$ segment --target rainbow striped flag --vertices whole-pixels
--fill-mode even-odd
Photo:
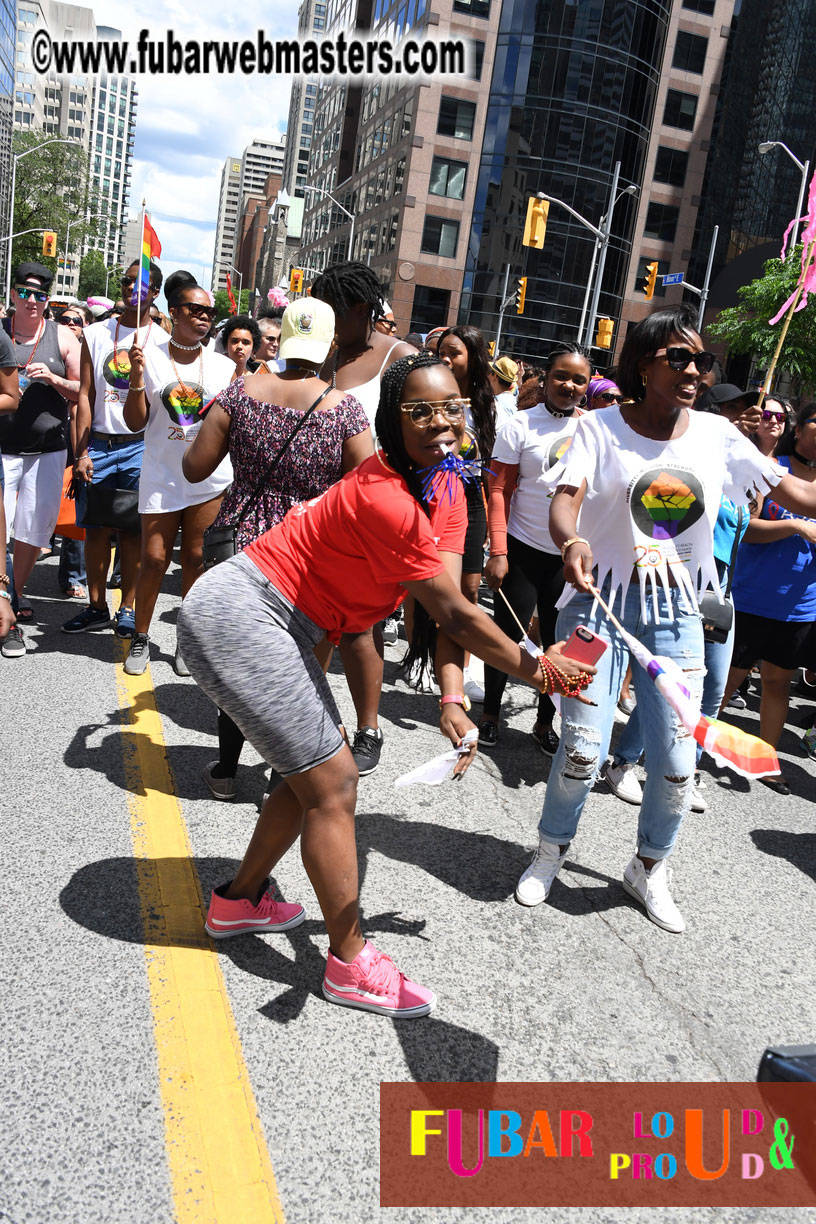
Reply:
[[[148,217],[147,213],[143,209],[142,216],[142,231],[141,252],[139,264],[139,275],[132,291],[131,305],[136,306],[145,302],[149,293],[150,265],[151,260],[160,257],[162,248]]]

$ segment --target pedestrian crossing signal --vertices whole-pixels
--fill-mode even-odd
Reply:
[[[294,268],[290,274],[290,292],[297,294],[302,293],[303,285],[304,273],[302,269]]]
[[[614,324],[612,320],[608,318],[599,318],[597,326],[598,328],[595,343],[596,347],[607,349],[612,348],[612,341],[614,330]]]
[[[658,261],[652,261],[646,265],[646,270],[643,288],[644,293],[647,300],[651,300],[654,295],[655,288],[658,271]]]
[[[549,202],[533,196],[529,198],[524,231],[521,245],[542,249],[544,245],[549,208]]]
[[[52,257],[56,256],[57,252],[57,236],[56,232],[50,231],[44,231],[42,239],[42,255]]]
[[[524,313],[525,302],[526,298],[527,281],[527,277],[522,277],[517,281],[518,287],[516,293],[516,313],[520,315]]]

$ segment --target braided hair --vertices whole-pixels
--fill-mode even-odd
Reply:
[[[544,358],[543,365],[545,373],[549,372],[556,359],[561,356],[567,354],[577,355],[585,359],[590,366],[590,374],[591,372],[591,359],[590,354],[586,347],[579,343],[566,341],[556,343],[548,355]]]
[[[383,374],[380,387],[380,398],[375,420],[375,429],[379,445],[392,468],[404,478],[412,495],[430,518],[430,510],[422,491],[422,484],[416,468],[406,451],[402,433],[402,415],[400,411],[406,380],[414,371],[444,364],[430,351],[421,351],[395,361]],[[418,689],[425,675],[431,675],[436,649],[436,623],[418,600],[415,605],[411,640],[401,665],[406,677],[416,677],[411,681]]]
[[[481,330],[469,325],[459,325],[448,329],[440,336],[439,347],[449,335],[461,340],[468,353],[468,393],[471,403],[471,412],[475,428],[480,457],[486,461],[492,453],[496,436],[496,422],[495,399],[489,380],[489,364],[487,348]]]
[[[368,305],[372,318],[382,315],[385,299],[381,285],[376,275],[370,267],[360,262],[346,261],[329,266],[311,285],[311,295],[330,304],[339,318],[349,312],[354,305],[361,303]]]
[[[390,365],[381,378],[379,403],[375,419],[375,431],[379,444],[389,463],[405,480],[412,495],[429,517],[430,510],[422,491],[422,483],[416,469],[405,448],[402,431],[402,416],[400,409],[405,383],[409,375],[416,370],[443,364],[435,355],[427,351],[421,351],[399,359]]]

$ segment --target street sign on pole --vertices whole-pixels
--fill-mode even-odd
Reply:
[[[671,285],[682,284],[684,280],[684,275],[681,271],[680,273],[672,273],[663,275],[661,279],[664,287]]]

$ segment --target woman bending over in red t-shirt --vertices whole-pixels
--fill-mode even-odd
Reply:
[[[213,891],[205,927],[214,938],[288,929],[304,921],[303,907],[274,899],[266,877],[299,836],[302,857],[321,908],[331,943],[322,991],[328,1000],[344,1005],[406,1018],[428,1014],[436,1000],[432,992],[406,979],[388,958],[364,939],[359,924],[355,811],[358,774],[327,681],[312,651],[319,640],[362,631],[395,611],[409,591],[437,625],[435,668],[441,691],[440,731],[458,746],[472,726],[462,694],[463,646],[496,667],[544,691],[543,666],[497,629],[493,621],[459,593],[467,515],[461,480],[442,471],[426,501],[421,473],[457,453],[464,434],[465,406],[452,373],[431,354],[420,353],[396,361],[383,376],[376,426],[380,449],[318,498],[294,507],[285,519],[236,556],[201,577],[183,603],[178,629],[183,656],[194,678],[284,780],[267,798],[243,861],[233,880]],[[551,646],[546,657],[569,678],[581,675],[579,667]],[[420,640],[427,618],[417,617],[413,650],[427,653],[429,637]],[[476,754],[474,744],[455,768],[462,773]]]

